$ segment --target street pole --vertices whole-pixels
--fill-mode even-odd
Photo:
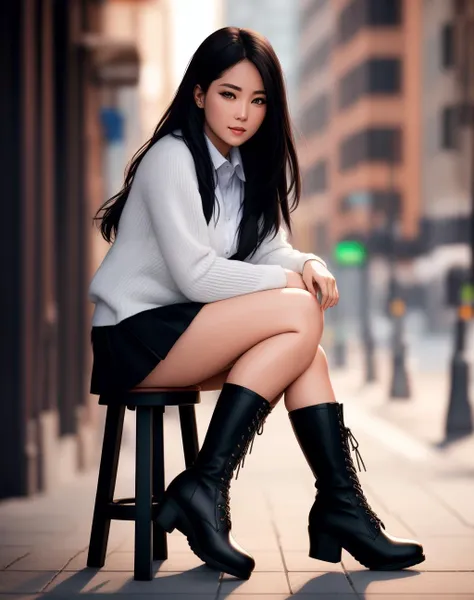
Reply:
[[[389,264],[389,309],[392,320],[393,329],[391,346],[392,354],[392,374],[390,386],[389,397],[396,399],[407,399],[411,398],[411,393],[405,358],[406,354],[404,339],[404,325],[405,303],[401,297],[400,288],[396,272],[396,261],[397,257],[396,240],[397,233],[396,229],[397,213],[395,205],[394,180],[395,152],[396,154],[395,141],[392,142],[390,150],[389,171],[389,235],[390,241]]]
[[[370,319],[371,314],[370,291],[370,265],[369,261],[370,253],[369,249],[367,259],[360,269],[360,294],[361,308],[360,312],[361,322],[361,331],[364,349],[365,365],[365,383],[371,383],[376,381],[374,358],[374,342]]]
[[[339,291],[341,295],[341,298],[339,302],[333,309],[332,313],[334,325],[333,359],[333,364],[335,368],[345,368],[347,365],[347,338],[345,316],[344,292],[345,288],[345,280],[346,272],[344,268],[337,268],[336,274],[337,278]]]
[[[457,58],[457,63],[460,70],[459,74],[464,88],[463,99],[463,109],[467,112],[463,116],[467,121],[469,128],[470,156],[470,186],[471,212],[471,267],[469,279],[470,286],[462,286],[462,290],[458,290],[458,301],[454,350],[450,368],[451,377],[448,407],[445,428],[445,439],[450,440],[469,435],[473,432],[472,412],[469,396],[469,365],[465,358],[465,341],[468,324],[472,319],[473,315],[474,265],[474,89],[474,14],[457,14],[457,21],[455,31],[460,43],[460,51]]]

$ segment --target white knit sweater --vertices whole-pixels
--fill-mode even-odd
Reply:
[[[271,233],[251,258],[244,261],[228,260],[219,241],[223,236],[216,235],[219,227],[226,227],[222,215],[216,225],[213,217],[208,225],[204,216],[195,167],[191,153],[183,141],[168,135],[158,141],[147,153],[138,167],[129,195],[121,215],[117,236],[90,283],[89,298],[95,305],[92,326],[114,325],[126,318],[145,310],[175,303],[194,301],[208,303],[259,291],[285,287],[287,283],[285,268],[301,273],[305,261],[319,257],[295,250],[287,241],[287,231],[281,227],[276,237],[270,241]]]

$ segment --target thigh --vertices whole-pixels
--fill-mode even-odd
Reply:
[[[319,335],[322,328],[322,312],[315,297],[305,290],[284,288],[243,295],[205,305],[173,346],[166,357],[139,385],[144,386],[181,386],[194,385],[222,372],[248,350],[263,340],[284,332],[297,332],[303,335]]]

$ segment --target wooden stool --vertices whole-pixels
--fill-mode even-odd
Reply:
[[[152,580],[152,560],[163,560],[168,558],[166,532],[155,523],[154,519],[165,488],[164,469],[163,416],[166,406],[178,406],[185,462],[186,467],[191,466],[196,459],[199,449],[194,405],[200,402],[200,386],[192,386],[183,388],[135,388],[125,393],[100,395],[99,404],[107,406],[106,420],[87,563],[88,567],[101,568],[105,563],[106,553],[111,519],[135,521],[134,558],[134,580]],[[135,498],[114,499],[114,495],[125,411],[125,407],[136,412]]]

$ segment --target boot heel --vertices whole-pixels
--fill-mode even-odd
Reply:
[[[339,542],[332,536],[322,532],[312,533],[310,529],[308,529],[310,538],[310,545],[309,556],[315,559],[322,560],[327,562],[336,563],[341,561],[342,548]]]
[[[177,525],[179,520],[179,508],[174,501],[170,499],[166,499],[159,506],[155,520],[157,524],[170,534],[173,531]]]

